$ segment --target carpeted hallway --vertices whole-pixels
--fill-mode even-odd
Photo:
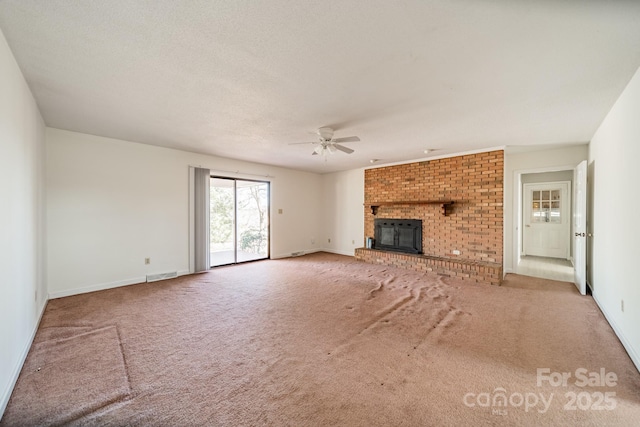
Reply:
[[[464,283],[448,278],[357,262],[350,257],[320,253],[297,258],[266,261],[216,269],[204,274],[149,284],[142,284],[50,301],[22,372],[0,425],[143,425],[147,426],[246,425],[407,425],[637,425],[640,415],[640,375],[591,297],[580,297],[573,284],[509,275],[502,287]],[[570,373],[565,383],[553,383],[561,373]],[[537,368],[549,368],[537,379]],[[585,376],[591,380],[580,388]]]

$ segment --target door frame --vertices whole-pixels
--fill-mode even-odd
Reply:
[[[550,172],[573,171],[576,167],[573,165],[564,165],[562,166],[557,166],[537,168],[514,170],[513,175],[513,225],[514,223],[513,237],[514,241],[512,247],[512,255],[513,263],[512,268],[514,273],[517,273],[517,268],[521,260],[522,238],[522,231],[523,225],[522,221],[523,217],[523,190],[522,175],[529,174]],[[573,200],[571,207],[573,210]],[[573,218],[571,220],[573,225]]]

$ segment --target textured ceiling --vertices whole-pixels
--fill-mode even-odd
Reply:
[[[447,1],[409,0],[268,1],[82,0],[1,0],[0,26],[33,92],[47,126],[179,149],[318,172],[343,170],[370,165],[369,158],[383,163],[425,158],[424,148],[437,149],[432,156],[495,147],[587,143],[640,64],[640,1],[463,0]],[[287,144],[314,139],[313,131],[322,126],[334,126],[336,137],[359,135],[361,142],[345,144],[356,151],[349,155],[338,151],[325,161],[319,156],[310,156],[314,146]]]

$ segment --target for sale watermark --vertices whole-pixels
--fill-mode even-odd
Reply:
[[[616,374],[603,368],[597,371],[590,371],[585,368],[579,368],[572,372],[558,371],[553,371],[549,368],[537,368],[536,373],[536,387],[554,388],[557,392],[528,391],[524,392],[516,391],[510,392],[502,387],[497,387],[491,391],[469,392],[463,396],[463,403],[469,408],[487,408],[493,415],[506,416],[510,409],[524,410],[526,412],[536,411],[542,414],[546,413],[554,401],[559,402],[565,411],[611,411],[617,407],[616,394],[612,389],[617,386],[618,378]]]

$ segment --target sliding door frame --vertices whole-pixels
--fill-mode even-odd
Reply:
[[[211,268],[222,266],[234,265],[239,264],[270,259],[271,239],[271,181],[253,179],[239,178],[217,175],[210,175],[210,179],[221,179],[228,180],[233,182],[233,190],[234,210],[233,214],[234,240],[234,262],[230,263],[211,266]],[[238,261],[238,212],[237,181],[254,182],[262,184],[266,184],[267,192],[267,207],[266,211],[267,219],[267,232],[268,236],[266,248],[266,256],[263,258],[253,259],[242,261]]]

